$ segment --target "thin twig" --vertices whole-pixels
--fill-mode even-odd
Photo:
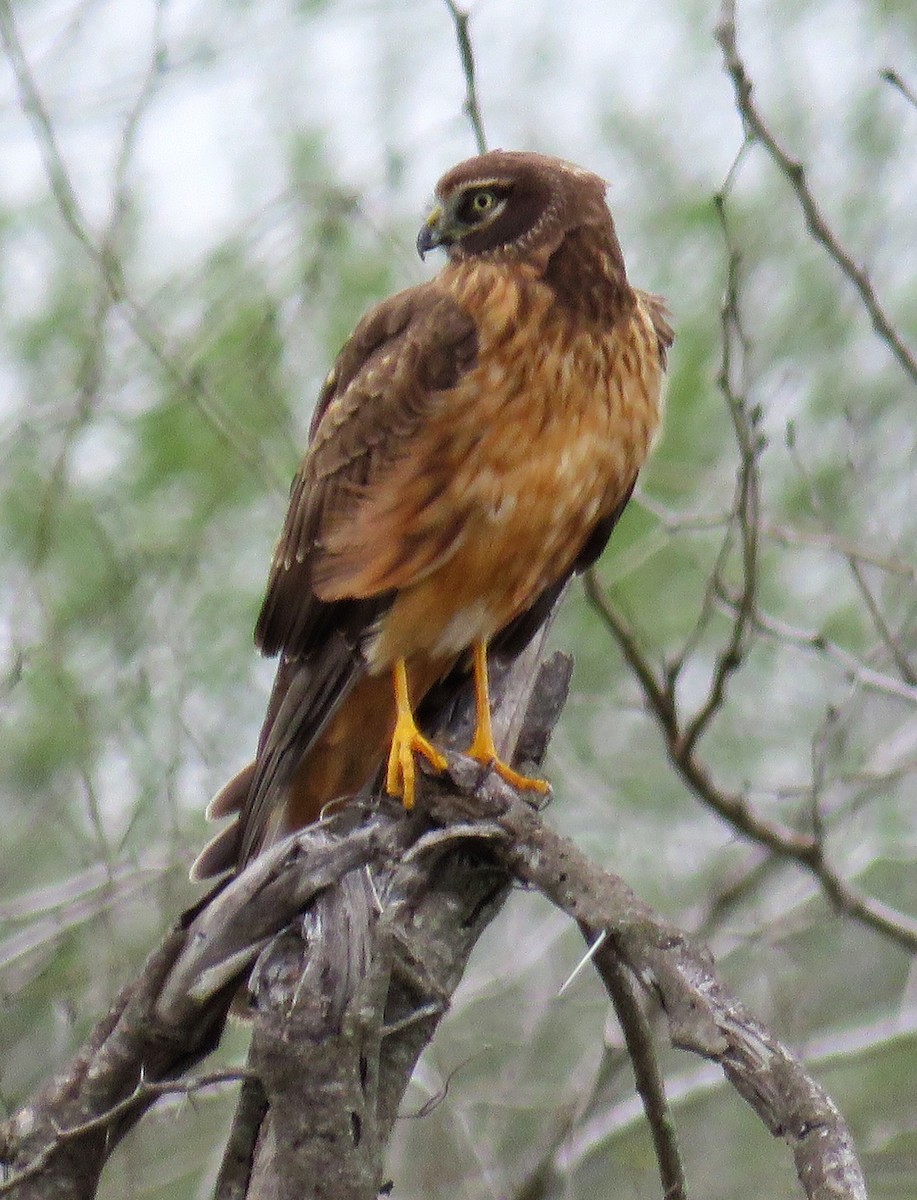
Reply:
[[[885,769],[863,769],[832,772],[826,780],[826,787],[830,789],[839,786],[848,788],[874,791],[880,787],[884,789],[890,784],[897,782],[917,769],[917,756],[912,753]],[[749,787],[749,793],[777,801],[807,800],[811,794],[811,782],[781,784],[773,787]]]
[[[889,654],[904,682],[912,687],[917,686],[917,673],[912,666],[902,645],[890,627],[866,578],[861,564],[855,556],[842,554],[860,594],[876,632]],[[830,518],[811,474],[798,451],[796,434],[790,426],[787,442],[790,456],[806,487],[808,501],[814,515],[821,520],[826,529],[830,531]]]
[[[900,558],[879,553],[875,550],[848,540],[830,531],[813,532],[765,523],[759,527],[762,535],[783,545],[792,547],[799,546],[822,549],[877,568],[886,573],[899,576],[917,583],[917,566]]]
[[[797,863],[813,875],[836,910],[881,934],[913,955],[917,953],[917,920],[861,893],[841,878],[834,867],[828,863],[817,838],[756,814],[743,793],[726,791],[715,782],[706,764],[698,758],[694,750],[686,751],[681,720],[673,698],[662,685],[641,647],[635,632],[600,587],[594,573],[586,572],[586,593],[594,608],[616,640],[628,664],[641,686],[649,709],[663,733],[669,758],[681,778],[696,796],[743,835],[785,859]]]
[[[733,385],[734,359],[738,358],[737,371],[743,381],[749,345],[740,317],[738,288],[740,263],[738,251],[732,243],[725,215],[725,205],[750,143],[747,138],[736,154],[714,203],[728,251],[724,295],[720,311],[721,339],[721,360],[716,382],[728,406],[740,454],[740,466],[731,507],[724,517],[708,524],[708,528],[725,527],[719,549],[708,577],[698,615],[679,652],[667,665],[665,676],[667,689],[674,698],[679,677],[686,663],[700,644],[713,616],[718,585],[732,556],[737,526],[741,532],[744,588],[749,601],[749,612],[753,609],[756,586],[757,532],[752,542],[747,533],[751,504],[758,510],[755,455],[749,457],[748,448],[754,443],[746,434],[747,421],[744,398],[744,380],[737,388]],[[706,704],[696,715],[690,735],[693,741],[700,737],[722,703],[729,676],[742,664],[745,618],[735,617],[730,642],[718,656]],[[667,530],[675,528],[667,519]],[[757,528],[757,511],[754,524]]]
[[[251,1077],[251,1073],[243,1069],[218,1070],[183,1080],[171,1080],[156,1082],[141,1081],[130,1095],[100,1114],[77,1125],[58,1130],[56,1136],[28,1163],[0,1182],[0,1195],[8,1194],[39,1174],[62,1145],[84,1138],[88,1134],[108,1129],[121,1118],[130,1114],[138,1107],[146,1108],[157,1099],[169,1095],[189,1095],[204,1089],[228,1083],[242,1082]]]
[[[763,444],[758,428],[760,413],[748,404],[744,374],[749,345],[741,320],[739,292],[739,253],[732,242],[726,215],[727,189],[733,176],[732,171],[715,202],[727,252],[727,281],[721,312],[721,363],[716,382],[726,401],[732,422],[740,457],[731,523],[737,527],[741,546],[742,581],[729,637],[717,657],[707,697],[688,723],[684,735],[686,753],[690,754],[699,739],[722,708],[730,679],[741,666],[748,651],[748,634],[753,625],[758,585],[758,550],[760,513],[758,463]],[[721,578],[729,540],[729,531],[711,580],[715,589]],[[734,384],[733,375],[738,375],[740,381]]]
[[[804,165],[789,154],[778,142],[752,98],[753,85],[737,47],[735,0],[723,0],[715,29],[715,38],[722,52],[727,73],[732,81],[738,110],[748,130],[763,146],[793,189],[801,207],[807,228],[815,240],[821,244],[856,290],[879,336],[886,344],[912,381],[917,382],[917,359],[885,311],[877,297],[866,270],[857,264],[826,221],[808,184]]]
[[[630,503],[654,516],[664,528],[666,533],[693,532],[704,533],[721,529],[728,525],[731,518],[728,512],[713,513],[677,512],[669,508],[657,499],[640,490],[639,485],[633,496]]]
[[[78,1139],[91,1132],[108,1127],[119,1118],[129,1113],[137,1106],[146,1106],[154,1100],[171,1095],[189,1095],[204,1089],[229,1083],[236,1084],[252,1077],[246,1069],[235,1068],[214,1071],[180,1081],[140,1082],[132,1094],[128,1096],[105,1112],[76,1126],[60,1131],[59,1137],[61,1141]]]
[[[466,96],[464,110],[471,124],[478,152],[483,154],[487,149],[487,142],[477,92],[475,57],[469,31],[470,13],[458,5],[455,0],[444,0],[453,20],[461,64],[466,86]]]
[[[113,299],[124,307],[134,334],[159,363],[173,383],[192,399],[215,431],[242,461],[277,490],[286,493],[287,483],[259,445],[251,440],[209,388],[199,372],[186,368],[166,348],[164,339],[149,313],[127,290],[120,266],[107,247],[97,244],[82,210],[58,145],[53,123],[34,79],[18,36],[8,0],[0,0],[0,38],[16,78],[24,111],[32,122],[53,197],[63,222],[98,270]]]
[[[631,973],[614,955],[608,954],[597,958],[598,969],[610,995],[623,1033],[637,1088],[650,1129],[663,1187],[663,1200],[687,1200],[687,1187],[673,1118],[666,1096],[663,1078],[654,1049],[650,1026],[642,1007]]]
[[[915,109],[917,109],[917,93],[911,88],[898,71],[892,68],[885,68],[880,73],[880,77],[898,90]]]
[[[757,630],[777,640],[797,645],[836,662],[846,676],[868,690],[904,701],[911,706],[917,704],[917,688],[871,667],[840,646],[820,631],[812,631],[796,627],[758,608],[754,615],[754,625]],[[718,596],[719,602],[730,609],[738,602],[734,595],[724,589]]]

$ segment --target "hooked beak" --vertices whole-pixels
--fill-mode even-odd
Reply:
[[[444,212],[442,206],[437,205],[428,216],[418,235],[416,245],[419,256],[423,260],[427,252],[435,248],[449,244],[450,239],[444,229]]]

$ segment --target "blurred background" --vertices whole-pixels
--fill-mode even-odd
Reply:
[[[1,0],[0,132],[0,1110],[13,1111],[75,1048],[195,890],[186,870],[207,834],[202,814],[209,795],[252,754],[273,668],[256,657],[250,635],[314,398],[337,348],[368,304],[435,271],[412,247],[438,175],[475,150],[452,16],[439,0]],[[761,144],[748,146],[714,34],[716,5],[693,0],[477,1],[470,26],[488,143],[557,153],[605,175],[632,282],[668,296],[676,329],[665,435],[598,571],[606,618],[575,588],[555,628],[554,643],[577,654],[574,688],[547,765],[556,793],[548,818],[670,919],[707,939],[730,986],[803,1056],[850,1121],[875,1200],[917,1196],[917,817],[917,383],[822,242],[807,231],[797,195]],[[658,1176],[621,1038],[601,986],[588,970],[557,996],[583,949],[578,933],[539,897],[518,892],[483,940],[449,1015],[409,1088],[388,1166],[398,1198],[657,1198]],[[806,169],[806,179],[834,236],[867,276],[900,338],[917,343],[917,10],[909,0],[746,0],[739,5],[739,44],[770,131]],[[661,1052],[692,1194],[712,1200],[798,1196],[790,1158],[714,1070],[675,1050]],[[207,1197],[235,1098],[230,1088],[159,1105],[117,1152],[102,1181],[104,1197]],[[715,795],[747,804],[744,829],[718,815],[669,761],[662,730],[611,626],[669,679],[684,728],[714,695],[693,753]],[[851,889],[841,912],[812,873],[758,836],[761,821],[817,838],[830,874]],[[243,1060],[244,1031],[233,1031],[217,1056],[226,1064]]]

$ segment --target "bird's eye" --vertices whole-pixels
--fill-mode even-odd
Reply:
[[[507,201],[510,188],[499,183],[471,186],[459,196],[455,211],[455,215],[460,224],[470,229],[484,222],[489,223],[499,215]]]
[[[469,226],[473,226],[485,219],[496,215],[505,197],[498,189],[492,186],[468,189],[460,199],[456,213],[460,221]]]

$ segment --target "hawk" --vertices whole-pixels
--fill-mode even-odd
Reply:
[[[444,175],[416,243],[420,255],[443,246],[448,261],[436,277],[381,302],[358,324],[324,383],[313,418],[308,449],[296,475],[255,633],[258,648],[281,659],[255,759],[212,799],[209,817],[237,816],[202,852],[192,872],[201,879],[243,866],[270,842],[317,819],[328,801],[358,792],[386,762],[386,788],[411,808],[415,795],[415,755],[441,770],[447,760],[419,729],[413,712],[428,691],[457,666],[468,663],[474,675],[477,722],[469,753],[517,787],[546,790],[547,784],[521,776],[499,760],[491,733],[487,649],[517,654],[543,622],[569,576],[596,561],[630,496],[660,424],[662,375],[672,336],[663,300],[630,287],[601,178],[558,158],[495,150],[462,162]]]

